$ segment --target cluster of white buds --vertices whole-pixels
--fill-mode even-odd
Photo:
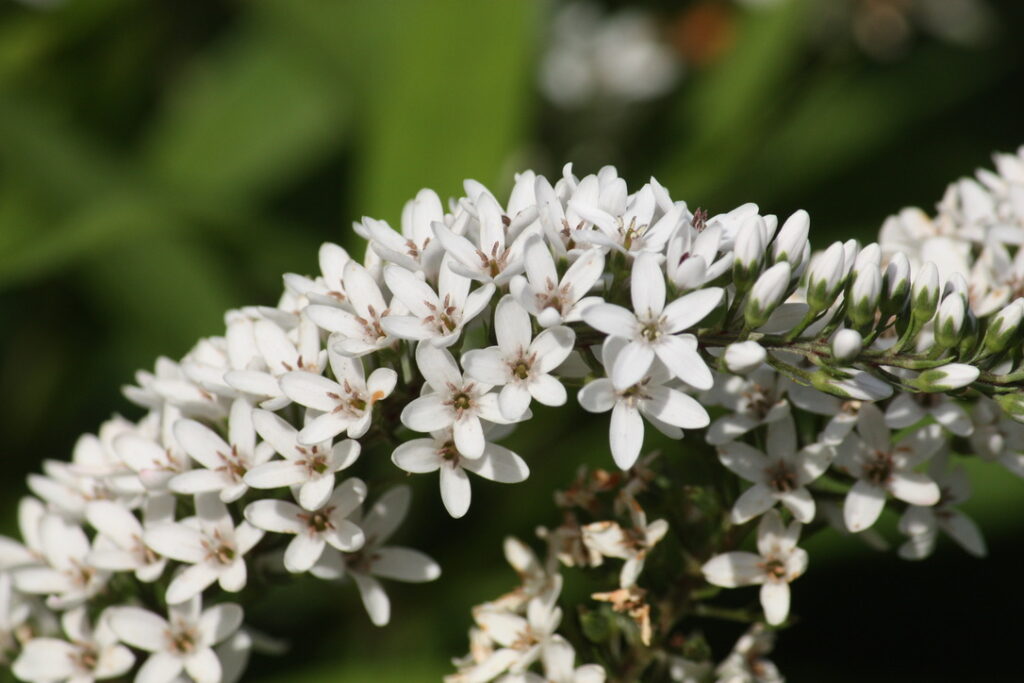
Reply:
[[[684,619],[713,609],[701,598],[674,596],[686,609],[654,620],[643,582],[658,555],[679,554],[655,570],[685,572],[689,586],[760,584],[765,621],[781,625],[789,614],[789,583],[807,568],[807,554],[796,546],[801,528],[841,501],[839,523],[852,533],[870,528],[886,507],[903,512],[904,557],[924,557],[942,529],[976,555],[985,552],[979,532],[955,507],[968,495],[961,471],[945,474],[954,438],[967,438],[980,456],[1024,474],[1022,328],[1024,298],[995,266],[1024,240],[1024,159],[999,157],[1000,172],[954,186],[927,238],[908,239],[913,252],[901,254],[892,245],[923,226],[902,215],[885,225],[880,244],[837,243],[815,254],[809,245],[810,219],[802,210],[782,222],[751,204],[714,217],[674,199],[653,179],[633,194],[611,166],[579,179],[568,165],[554,183],[529,171],[517,175],[507,203],[473,180],[446,209],[437,195],[425,189],[404,207],[400,231],[368,217],[354,227],[370,244],[361,262],[336,245],[323,245],[317,277],[288,274],[279,304],[229,311],[224,335],[201,340],[180,362],[163,358],[124,393],[147,412],[134,423],[118,416],[79,440],[69,462],[45,461],[19,508],[20,540],[0,538],[0,656],[26,681],[103,679],[137,669],[136,680],[231,681],[240,677],[254,637],[232,596],[268,571],[354,583],[374,624],[387,624],[391,607],[380,579],[423,582],[438,579],[440,567],[421,551],[386,544],[411,504],[407,488],[381,489],[366,461],[390,462],[409,474],[439,473],[442,506],[455,518],[471,506],[471,474],[508,485],[525,481],[531,472],[526,459],[497,443],[530,417],[532,403],[560,407],[573,397],[589,413],[610,413],[609,452],[622,474],[573,503],[590,516],[548,534],[560,561],[596,569],[614,565],[617,587],[599,597],[630,619],[641,643],[665,665],[679,655],[663,648]],[[601,680],[599,666],[576,667],[573,647],[559,634],[561,579],[520,549],[513,552],[535,588],[474,613],[482,635],[456,680],[535,680],[538,665],[548,680]],[[687,437],[685,450],[718,473],[712,481],[689,479],[672,454],[642,459],[648,424],[670,440]],[[929,240],[953,244],[966,261],[959,272],[928,262]],[[757,554],[738,547],[756,527]],[[597,503],[617,486],[611,514]]]

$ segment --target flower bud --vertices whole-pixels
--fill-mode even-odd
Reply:
[[[776,263],[786,259],[794,268],[802,262],[805,248],[808,242],[809,224],[809,215],[802,209],[797,211],[787,219],[779,231],[774,242],[773,259]]]
[[[969,287],[967,281],[961,273],[957,272],[950,275],[943,289],[943,299],[953,293],[959,294],[965,301],[969,299]]]
[[[958,293],[952,292],[943,299],[937,314],[934,331],[936,343],[943,348],[951,348],[959,344],[964,326],[966,307],[964,298]]]
[[[939,393],[951,391],[970,385],[977,379],[980,373],[978,368],[965,364],[953,363],[944,366],[923,371],[915,379],[907,381],[910,385],[928,393]]]
[[[847,307],[847,316],[855,325],[860,326],[868,325],[873,322],[881,290],[881,277],[878,267],[873,264],[864,264],[858,272],[856,279],[850,289]]]
[[[843,243],[844,253],[844,275],[849,275],[852,270],[857,257],[861,249],[859,241],[855,239],[850,239]]]
[[[766,359],[766,351],[761,345],[753,341],[745,341],[731,344],[726,347],[723,358],[726,368],[731,372],[737,374],[746,374],[760,367]]]
[[[993,317],[985,334],[984,343],[985,350],[991,353],[997,353],[1006,349],[1019,330],[1021,325],[1022,316],[1024,316],[1024,299],[1018,298],[1006,306]]]
[[[887,316],[898,314],[902,311],[910,293],[911,285],[910,279],[911,269],[908,259],[901,251],[893,256],[884,273],[882,287],[882,294],[880,300],[880,307],[883,313]]]
[[[788,292],[792,270],[788,262],[784,261],[774,265],[763,273],[754,284],[751,290],[745,310],[745,318],[747,325],[751,328],[758,328],[767,321],[773,311],[783,300]]]
[[[881,265],[881,249],[877,243],[872,243],[860,250],[855,259],[851,273],[851,277],[855,279],[858,273],[866,267],[873,266],[880,269]]]
[[[892,395],[893,389],[891,385],[875,377],[864,371],[853,369],[845,370],[846,377],[840,378],[821,370],[815,371],[810,377],[812,386],[822,391],[847,399],[852,399],[864,401],[876,401],[883,400]]]
[[[939,289],[939,281],[937,269],[933,263],[927,262],[922,267],[914,279],[912,291],[912,315],[915,320],[922,322],[926,322],[931,319],[935,312],[938,301]]]
[[[741,290],[747,289],[757,276],[760,270],[765,250],[765,229],[763,221],[760,217],[755,215],[746,219],[737,232],[733,249],[733,271],[735,285]]]
[[[835,242],[825,251],[815,256],[812,260],[808,269],[807,288],[807,301],[812,311],[817,312],[829,308],[834,301],[842,284],[845,276],[844,267],[844,252],[843,243]]]
[[[980,323],[972,310],[968,307],[965,313],[964,325],[961,331],[961,340],[958,347],[958,354],[962,357],[970,357],[972,354],[978,342],[980,331]]]
[[[847,328],[843,328],[836,332],[832,339],[831,345],[832,355],[838,360],[843,362],[852,360],[861,352],[863,345],[863,339],[861,334],[855,330]]]

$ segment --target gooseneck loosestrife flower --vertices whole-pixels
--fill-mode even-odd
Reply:
[[[370,462],[411,474],[438,473],[442,507],[454,518],[470,514],[471,475],[522,488],[539,500],[528,475],[552,458],[577,458],[575,450],[517,454],[501,443],[519,424],[574,401],[588,413],[609,414],[608,429],[570,484],[555,493],[559,525],[537,530],[544,552],[509,537],[503,549],[521,584],[473,610],[469,653],[457,659],[450,683],[635,680],[782,680],[768,658],[774,634],[799,604],[790,587],[810,566],[799,536],[836,527],[876,543],[881,515],[899,516],[900,557],[919,560],[932,552],[942,531],[973,556],[986,553],[980,528],[959,510],[971,491],[960,453],[966,451],[1024,477],[1024,300],[1019,283],[1024,261],[1024,151],[997,157],[998,170],[951,185],[934,218],[909,209],[886,221],[876,245],[849,240],[811,251],[812,219],[802,210],[782,221],[750,203],[716,216],[677,200],[655,179],[632,192],[612,166],[579,179],[568,165],[554,182],[531,171],[517,174],[507,202],[474,180],[446,208],[436,193],[424,189],[403,208],[400,231],[367,216],[354,229],[369,242],[363,260],[332,243],[320,248],[316,277],[288,274],[279,306],[251,306],[228,312],[224,335],[201,340],[180,362],[163,357],[124,392],[144,412],[136,422],[116,417],[78,441],[69,462],[46,460],[19,506],[20,539],[0,537],[0,662],[22,680],[238,681],[259,638],[245,623],[244,602],[259,598],[265,582],[300,573],[353,586],[375,626],[402,616],[386,593],[386,581],[429,582],[441,577],[440,565],[423,551],[391,542],[412,504],[407,486],[384,488]],[[731,652],[711,652],[693,619],[721,617],[748,622]],[[760,585],[760,610],[719,606],[717,589]],[[578,606],[562,586],[580,572],[599,589]]]

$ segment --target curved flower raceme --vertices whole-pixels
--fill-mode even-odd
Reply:
[[[568,165],[554,182],[529,171],[517,175],[507,202],[472,180],[446,212],[438,195],[425,189],[405,206],[400,231],[367,217],[355,229],[369,243],[362,261],[333,243],[320,249],[318,276],[287,275],[279,304],[228,311],[223,335],[201,340],[180,362],[162,358],[124,394],[144,412],[135,423],[118,416],[78,442],[68,463],[47,459],[19,507],[20,539],[0,537],[0,661],[25,681],[96,680],[132,674],[137,681],[234,681],[241,675],[256,638],[243,609],[265,580],[299,573],[355,585],[372,623],[383,627],[400,610],[387,596],[384,581],[429,582],[441,577],[440,565],[420,550],[390,543],[411,505],[408,487],[382,489],[378,465],[414,474],[438,473],[440,505],[454,518],[470,514],[471,475],[526,488],[543,459],[500,443],[535,414],[576,402],[586,413],[609,414],[607,433],[570,486],[555,493],[561,523],[538,531],[547,552],[507,539],[505,554],[521,579],[519,588],[474,609],[468,656],[458,659],[450,681],[577,682],[665,677],[677,681],[782,680],[767,656],[772,635],[759,624],[783,625],[792,609],[790,584],[810,567],[799,537],[803,531],[832,528],[878,542],[876,522],[887,510],[899,515],[903,558],[920,559],[933,551],[941,530],[975,556],[986,552],[979,527],[957,509],[971,493],[964,469],[955,461],[968,443],[979,457],[1024,477],[1021,249],[1024,239],[1024,151],[996,158],[998,169],[952,186],[934,218],[908,209],[884,224],[878,245],[844,241],[813,252],[810,217],[801,210],[782,221],[748,204],[718,215],[691,208],[654,180],[631,192],[613,167],[579,178]],[[715,588],[759,585],[762,609],[743,613],[754,626],[717,659],[693,622],[716,615]],[[564,565],[592,574],[597,591],[583,604],[567,610]],[[553,448],[547,457],[573,457],[577,449]],[[756,554],[742,543],[756,533]]]

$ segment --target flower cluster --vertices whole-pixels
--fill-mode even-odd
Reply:
[[[598,681],[623,663],[595,653],[605,644],[600,619],[621,620],[631,646],[649,653],[628,661],[684,672],[700,671],[711,655],[695,646],[672,650],[692,619],[715,614],[712,586],[758,585],[768,625],[788,620],[791,583],[807,569],[808,556],[798,545],[802,527],[820,517],[848,532],[864,533],[888,507],[902,513],[903,557],[925,557],[942,529],[975,555],[985,553],[978,528],[958,510],[970,488],[953,458],[966,443],[980,456],[1024,474],[1021,326],[1024,304],[1011,264],[1024,237],[1024,155],[998,158],[999,171],[953,186],[934,221],[908,210],[886,223],[879,244],[840,242],[813,253],[808,215],[800,210],[782,222],[749,204],[715,216],[675,199],[654,179],[632,193],[611,166],[579,179],[568,165],[554,183],[530,171],[518,174],[507,202],[474,181],[446,208],[435,193],[424,189],[403,208],[400,231],[369,217],[354,226],[370,247],[359,261],[338,245],[324,244],[316,277],[287,274],[278,306],[253,306],[227,312],[224,335],[203,339],[179,361],[162,358],[124,393],[145,412],[135,423],[119,416],[79,440],[69,462],[46,460],[19,508],[21,539],[0,538],[0,654],[22,681],[94,680],[135,673],[139,681],[236,681],[257,638],[234,595],[265,575],[302,573],[355,584],[373,624],[388,624],[392,610],[381,579],[425,583],[439,578],[440,567],[421,551],[387,544],[411,505],[407,487],[381,489],[368,459],[414,474],[438,473],[441,504],[453,518],[471,509],[472,475],[511,485],[529,478],[528,461],[499,443],[531,416],[532,405],[561,406],[574,398],[586,412],[608,415],[608,451],[619,472],[596,471],[556,497],[566,521],[545,534],[551,552],[543,565],[524,545],[509,540],[505,552],[524,580],[523,588],[475,610],[472,648],[453,681]],[[589,665],[575,666],[583,644],[563,636],[559,563],[613,574],[584,628]],[[762,636],[755,631],[724,671],[759,658]],[[642,456],[645,447],[685,438],[685,455]],[[657,585],[686,586],[686,592],[647,596]],[[756,553],[741,545],[756,528]]]

